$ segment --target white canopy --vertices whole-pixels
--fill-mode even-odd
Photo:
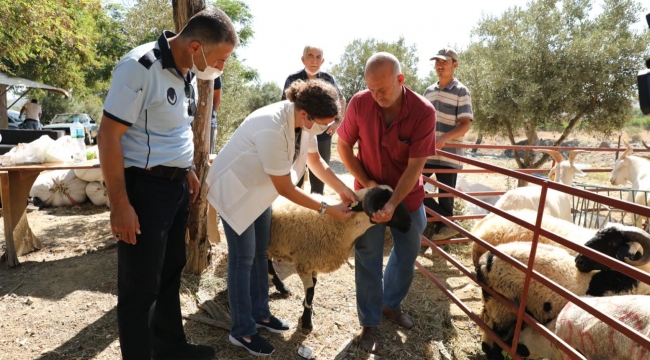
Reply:
[[[34,81],[22,78],[14,77],[7,76],[6,74],[0,72],[0,84],[11,86],[17,86],[29,88],[36,88],[45,90],[61,94],[69,98],[70,94],[62,89]]]

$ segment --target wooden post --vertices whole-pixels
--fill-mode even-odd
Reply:
[[[4,221],[6,248],[6,252],[3,256],[7,262],[7,267],[12,268],[18,266],[19,262],[17,256],[33,251],[42,247],[40,240],[34,235],[29,226],[26,215],[26,200],[33,184],[41,171],[0,171],[0,190],[3,202],[2,206]]]
[[[192,125],[194,137],[194,163],[197,168],[196,173],[201,185],[197,201],[190,205],[190,214],[186,238],[186,249],[187,261],[185,272],[199,274],[209,266],[211,257],[211,247],[207,235],[207,187],[205,181],[209,167],[209,149],[210,121],[212,110],[213,81],[197,80],[198,88],[197,110]],[[175,31],[180,32],[192,16],[206,7],[204,0],[172,0]]]
[[[3,84],[0,84],[0,129],[6,129],[8,128],[7,101],[7,86]]]

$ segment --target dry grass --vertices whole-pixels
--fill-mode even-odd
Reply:
[[[354,270],[346,265],[333,273],[319,275],[315,298],[314,330],[308,334],[303,332],[298,323],[302,310],[301,304],[303,296],[302,283],[289,264],[278,264],[277,271],[292,293],[287,299],[271,290],[270,306],[273,314],[290,322],[293,329],[282,335],[261,332],[276,348],[275,359],[296,359],[298,346],[310,346],[319,359],[366,359],[370,356],[357,348],[355,344],[343,350],[345,344],[356,337],[360,330],[356,314]],[[384,320],[379,326],[383,348],[376,357],[392,359],[430,359],[439,357],[435,341],[443,341],[450,352],[458,359],[481,359],[479,338],[476,325],[468,321],[467,317],[434,285],[417,271],[410,292],[402,305],[417,325],[412,330],[404,330]],[[213,247],[217,258],[212,267],[201,277],[185,275],[183,279],[183,311],[191,313],[201,313],[197,305],[200,299],[211,299],[227,308],[228,304],[225,281],[227,261],[225,256],[226,246],[224,242]],[[478,289],[441,258],[427,253],[418,258],[419,262],[457,293],[463,300],[478,306],[479,300]],[[243,359],[252,358],[243,349],[232,346],[227,339],[227,331],[188,321],[186,325],[186,332],[191,335],[193,341],[211,344],[219,349],[218,359]],[[461,258],[468,258],[468,245],[453,246],[450,252]],[[392,246],[389,241],[385,247],[385,261]]]
[[[67,359],[119,359],[116,319],[116,253],[110,233],[108,209],[83,205],[78,207],[42,210],[29,213],[28,217],[33,230],[43,243],[45,249],[19,258],[23,265],[17,269],[8,270],[0,265],[0,359]],[[286,299],[272,291],[270,305],[274,314],[289,321],[294,327],[283,335],[261,332],[277,347],[272,359],[298,359],[297,350],[300,345],[312,347],[317,359],[366,359],[371,357],[354,346],[345,347],[360,333],[356,311],[354,270],[346,265],[333,273],[320,275],[316,288],[314,330],[307,335],[297,326],[302,310],[303,291],[301,282],[289,265],[279,264],[277,271],[293,293]],[[410,292],[402,306],[416,323],[416,328],[406,331],[384,320],[379,327],[384,347],[376,357],[388,359],[440,359],[438,345],[442,344],[455,359],[484,360],[480,347],[480,332],[477,326],[431,282],[417,271]],[[226,280],[227,256],[225,241],[213,246],[212,266],[201,276],[184,275],[181,292],[183,311],[188,314],[205,314],[198,306],[203,300],[210,299],[228,308]],[[459,271],[428,249],[417,260],[477,314],[480,308],[480,289]],[[193,321],[186,321],[185,328],[189,341],[211,345],[218,351],[217,359],[253,359],[246,351],[230,344],[225,330]],[[504,176],[479,174],[465,176],[471,182],[479,182],[504,191],[517,185]],[[577,161],[597,167],[612,167],[613,155],[581,154]],[[479,151],[477,159],[506,167],[515,168],[514,160],[500,157],[500,152]],[[443,247],[467,267],[471,267],[470,244]],[[338,158],[333,157],[332,166],[347,183],[351,182]],[[585,182],[607,184],[607,175],[600,173],[584,178]],[[463,213],[463,201],[457,201],[456,213]],[[501,140],[485,139],[484,143],[505,143]],[[460,222],[464,228],[471,228],[471,222]],[[390,247],[390,240],[385,245],[386,258]],[[583,145],[595,146],[595,141]]]

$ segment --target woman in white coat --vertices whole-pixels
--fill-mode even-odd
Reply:
[[[208,201],[220,213],[228,245],[228,292],[232,323],[229,340],[235,345],[245,347],[251,354],[264,356],[273,353],[273,346],[258,334],[257,328],[263,327],[273,332],[282,332],[290,329],[287,323],[271,315],[268,302],[268,262],[267,251],[270,233],[271,203],[280,195],[295,203],[339,220],[344,220],[352,216],[347,205],[357,200],[355,195],[332,171],[319,155],[315,136],[325,131],[335,120],[340,111],[338,91],[331,85],[321,80],[296,81],[285,91],[288,100],[269,105],[255,111],[246,118],[214,160],[206,180],[209,186]],[[294,184],[303,176],[306,163],[316,176],[336,191],[342,200],[342,204],[327,204],[313,198]]]

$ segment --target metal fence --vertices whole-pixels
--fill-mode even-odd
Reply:
[[[507,344],[476,314],[448,289],[445,284],[418,262],[415,266],[430,280],[473,321],[514,359],[521,359],[516,353],[521,327],[524,322],[551,341],[572,358],[585,359],[585,357],[525,312],[529,289],[531,280],[535,280],[596,317],[643,347],[650,350],[650,339],[618,320],[600,312],[584,302],[577,296],[533,269],[540,234],[556,242],[637,280],[650,284],[650,274],[593,250],[577,244],[541,228],[545,199],[549,189],[564,192],[573,196],[574,222],[581,224],[587,224],[597,227],[602,226],[601,222],[612,220],[630,224],[636,221],[638,215],[650,216],[650,208],[625,201],[629,190],[614,188],[599,187],[587,184],[577,184],[573,187],[531,175],[535,173],[545,172],[548,170],[512,170],[489,164],[470,158],[441,151],[440,154],[473,166],[478,169],[452,170],[443,170],[442,172],[477,173],[482,172],[493,172],[541,186],[540,203],[535,224],[530,224],[488,204],[475,197],[479,196],[503,194],[504,191],[464,193],[424,176],[425,181],[447,192],[448,194],[430,194],[426,197],[456,196],[499,215],[518,225],[530,229],[534,234],[531,244],[530,261],[524,264],[501,252],[489,243],[475,236],[469,231],[459,226],[454,220],[477,219],[485,215],[456,216],[444,217],[428,208],[424,208],[431,217],[428,221],[440,221],[460,232],[465,238],[433,241],[423,236],[422,242],[454,266],[517,316],[517,321],[512,344]],[[441,245],[462,242],[474,242],[491,252],[525,274],[522,296],[519,304],[509,300],[477,280],[475,273],[443,249]],[[480,146],[462,146],[458,147],[475,147],[497,149],[541,149],[564,150],[579,149],[593,151],[616,151],[616,149],[537,147],[484,145]],[[610,171],[610,169],[588,169],[587,172]],[[424,170],[426,176],[433,171]],[[600,194],[608,190],[607,195]]]

